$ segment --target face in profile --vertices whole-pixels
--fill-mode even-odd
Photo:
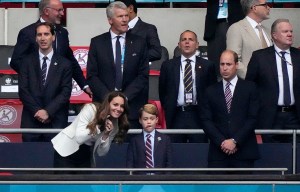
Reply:
[[[144,111],[143,111],[141,116],[139,120],[139,121],[142,126],[144,130],[145,131],[149,133],[153,131],[155,129],[158,122],[158,117],[155,115],[153,115]]]
[[[52,48],[52,43],[55,39],[55,36],[51,34],[51,30],[49,26],[41,25],[36,30],[36,42],[38,43],[39,47],[41,50],[46,52],[51,50]]]
[[[118,118],[123,114],[124,110],[124,99],[122,97],[118,96],[116,97],[114,97],[109,104],[110,106],[110,116],[114,118]]]
[[[59,0],[51,0],[48,7],[44,10],[44,14],[47,15],[48,22],[52,23],[53,24],[61,24],[62,17],[64,16],[64,10],[62,2]]]

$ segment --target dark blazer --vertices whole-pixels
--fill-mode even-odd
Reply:
[[[207,41],[215,37],[215,33],[217,25],[217,19],[219,7],[219,0],[207,0],[207,12],[205,20],[205,27],[204,36],[204,40]],[[240,3],[237,3],[237,0],[228,0],[228,22],[229,26],[234,23],[244,18],[244,14]]]
[[[223,152],[220,147],[222,142],[227,139],[234,138],[238,144],[237,146],[238,150],[234,155],[238,160],[251,160],[260,158],[254,130],[256,126],[256,121],[259,105],[255,84],[241,79],[238,79],[233,96],[231,107],[231,112],[229,115],[228,113],[224,94],[222,81],[208,88],[205,93],[205,98],[202,105],[201,116],[204,131],[210,140],[209,149],[208,160],[222,160],[229,156]]]
[[[15,71],[19,73],[22,64],[25,57],[27,57],[30,53],[38,51],[38,45],[35,38],[36,29],[36,25],[41,22],[39,19],[38,21],[20,30],[11,60],[10,65]],[[75,58],[71,49],[69,45],[68,31],[60,25],[56,25],[56,36],[58,44],[56,51],[54,47],[55,52],[71,61],[72,63],[72,71],[74,79],[78,84],[82,89],[87,84],[80,66]]]
[[[148,91],[149,87],[148,82],[149,68],[146,43],[144,39],[138,36],[128,33],[126,35],[125,56],[124,60],[122,90],[128,99],[130,108],[129,119],[138,119],[138,111],[142,106],[148,102]],[[87,81],[93,93],[93,101],[103,102],[105,95],[114,90],[115,90],[115,65],[110,31],[101,35],[95,37],[91,39],[89,54],[88,53],[87,72]]]
[[[158,132],[159,131],[155,131],[154,146],[154,164],[155,168],[171,168],[172,166],[172,158],[171,160],[172,155],[171,144],[169,136],[166,135]],[[142,133],[132,138],[128,147],[127,156],[127,167],[132,168],[145,168],[146,164],[146,158],[145,151],[146,151],[143,132]]]
[[[165,111],[166,119],[166,123],[168,128],[172,128],[172,124],[176,111],[178,94],[179,94],[180,73],[181,63],[181,56],[172,59],[164,62],[161,67],[159,81],[159,95],[161,103]],[[216,75],[213,63],[200,57],[196,57],[195,71],[196,75],[196,88],[197,96],[198,108],[201,108],[199,104],[203,98],[204,92],[207,87],[217,82]]]
[[[148,49],[148,55],[150,63],[152,61],[158,60],[161,58],[162,52],[161,46],[156,26],[148,23],[144,22],[139,18],[139,19],[135,26],[129,31],[133,34],[143,37],[146,41]]]
[[[42,86],[41,81],[41,70],[38,51],[26,57],[23,61],[22,66],[20,66],[19,77],[19,95],[24,107],[23,108],[21,124],[21,128],[36,128],[43,127],[43,124],[34,118],[34,114],[41,109],[45,109],[48,113],[52,122],[46,127],[63,128],[67,126],[68,114],[68,106],[72,88],[72,67],[70,61],[56,54],[53,55],[50,66],[49,68],[45,87]]]
[[[246,80],[254,81],[258,88],[260,103],[260,109],[258,121],[259,121],[259,128],[264,129],[271,129],[276,117],[278,101],[279,93],[279,86],[275,51],[274,46],[253,52],[253,54],[248,65],[248,68],[246,76]],[[295,101],[296,109],[299,120],[300,118],[300,64],[300,50],[292,47],[290,49],[293,66],[293,86]]]

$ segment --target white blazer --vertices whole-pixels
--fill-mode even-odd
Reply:
[[[97,126],[97,134],[92,136],[89,129],[87,129],[87,125],[94,119],[96,111],[95,105],[91,103],[92,104],[86,104],[78,115],[72,123],[72,124],[64,129],[54,137],[51,141],[55,150],[63,157],[68,156],[76,152],[81,144],[92,145],[98,140],[101,140],[96,143],[100,143],[96,150],[99,156],[105,155],[109,150],[111,143],[118,131],[117,121],[113,123],[115,127],[111,133],[110,132],[109,138],[104,141],[102,139],[102,134]]]

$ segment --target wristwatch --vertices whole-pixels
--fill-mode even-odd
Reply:
[[[231,140],[232,140],[234,144],[237,144],[236,140],[232,138]]]

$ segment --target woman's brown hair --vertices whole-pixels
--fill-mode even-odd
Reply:
[[[90,130],[90,134],[96,134],[96,129],[97,125],[98,125],[101,132],[105,130],[105,122],[107,118],[110,113],[110,103],[115,97],[119,97],[123,98],[124,102],[124,107],[123,105],[124,110],[120,117],[118,119],[118,123],[119,129],[117,134],[114,139],[114,141],[118,143],[122,143],[123,142],[125,138],[129,128],[129,124],[127,116],[128,114],[128,104],[126,96],[122,93],[120,92],[114,91],[109,93],[101,104],[95,102],[94,104],[96,107],[96,112],[95,117],[92,122],[90,122],[86,127]]]

